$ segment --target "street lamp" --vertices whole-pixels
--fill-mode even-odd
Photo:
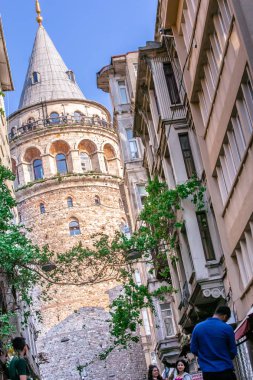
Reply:
[[[142,256],[142,252],[139,250],[137,250],[133,248],[131,249],[129,249],[126,256],[127,261],[131,261],[133,260],[140,259]]]

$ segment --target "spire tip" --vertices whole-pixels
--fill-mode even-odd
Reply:
[[[36,0],[36,11],[37,15],[36,20],[38,22],[39,26],[42,26],[43,17],[41,15],[41,10],[39,0]]]

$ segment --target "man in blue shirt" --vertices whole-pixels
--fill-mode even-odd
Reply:
[[[203,373],[204,380],[236,380],[236,378],[232,361],[237,353],[234,332],[231,326],[225,323],[229,320],[231,313],[229,307],[225,306],[221,306],[217,308],[213,317],[206,320],[196,325],[193,331],[191,341],[191,347],[190,345],[191,352],[197,356],[200,367]]]

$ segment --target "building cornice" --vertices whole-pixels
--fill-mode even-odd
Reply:
[[[10,66],[8,56],[3,30],[2,21],[0,17],[0,79],[1,87],[3,91],[13,91],[14,87],[12,79]]]

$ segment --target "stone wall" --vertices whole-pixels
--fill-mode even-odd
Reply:
[[[64,252],[80,242],[85,246],[92,246],[91,235],[98,233],[105,233],[111,236],[120,228],[121,223],[126,223],[126,216],[119,202],[120,194],[118,180],[101,174],[94,176],[86,176],[64,177],[60,180],[54,179],[24,189],[17,192],[18,208],[23,223],[32,230],[29,235],[35,242],[41,246],[48,244],[50,248],[56,252]],[[109,308],[109,301],[107,291],[117,283],[112,281],[108,283],[102,283],[95,286],[76,287],[72,285],[66,286],[55,286],[49,291],[52,299],[42,306],[44,321],[41,331],[45,333],[80,308],[87,306]],[[81,234],[70,237],[69,224],[74,217],[79,223]],[[73,199],[73,207],[68,207],[67,200],[69,196]],[[40,212],[40,203],[44,203],[45,213]],[[95,204],[95,196],[99,197],[100,205]]]
[[[50,380],[77,380],[81,378],[77,370],[78,365],[83,365],[91,360],[109,344],[109,340],[108,323],[109,313],[102,308],[94,307],[85,307],[80,309],[60,323],[52,328],[48,332],[40,341],[39,348],[41,352],[48,356],[49,364],[44,364],[40,366],[43,379]],[[84,379],[95,380],[127,380],[144,379],[146,375],[146,366],[143,357],[142,348],[140,344],[134,344],[131,350],[113,351],[106,360],[102,361],[98,359],[91,364],[83,371],[82,375]]]

